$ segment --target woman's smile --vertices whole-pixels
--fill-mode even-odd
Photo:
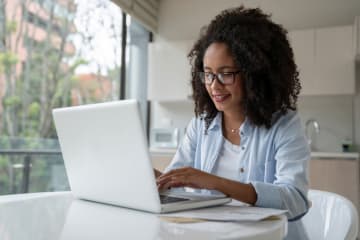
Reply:
[[[221,103],[227,100],[231,95],[232,94],[212,94],[212,99],[213,97],[214,102],[219,103]]]

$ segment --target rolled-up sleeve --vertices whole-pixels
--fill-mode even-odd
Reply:
[[[275,178],[274,183],[257,181],[251,182],[257,193],[257,199],[256,206],[283,209],[288,210],[288,217],[290,221],[300,219],[307,211],[309,207],[307,198],[308,184],[308,163],[310,159],[310,151],[304,135],[300,120],[297,114],[294,114],[281,119],[276,130],[276,134],[274,138],[274,143],[276,167]]]

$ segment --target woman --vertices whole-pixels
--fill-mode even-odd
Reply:
[[[191,187],[200,189],[217,190],[234,199],[257,206],[288,210],[289,228],[287,239],[308,239],[299,220],[308,210],[307,192],[308,188],[307,170],[310,153],[296,109],[297,98],[301,88],[292,50],[286,36],[287,32],[279,25],[272,22],[269,17],[259,9],[247,9],[241,7],[233,9],[225,10],[217,16],[203,32],[191,51],[189,55],[192,65],[192,85],[196,116],[190,123],[182,144],[164,174],[157,172],[157,182],[160,190],[175,187]]]

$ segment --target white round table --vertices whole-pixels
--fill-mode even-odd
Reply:
[[[222,222],[208,221],[192,223],[176,223],[167,221],[154,214],[108,205],[75,199],[71,192],[52,192],[50,193],[36,193],[0,196],[0,239],[14,240],[87,240],[154,239],[243,239],[269,240],[282,239],[286,236],[287,228],[287,220],[284,214],[279,219],[254,222]]]

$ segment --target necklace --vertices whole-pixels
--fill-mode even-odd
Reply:
[[[226,130],[231,132],[233,134],[238,134],[240,130],[239,128],[233,128],[227,129],[226,127]]]
[[[230,129],[232,134],[233,132],[234,134],[239,132],[239,129],[235,128],[236,129]]]
[[[230,134],[239,134],[240,130],[240,127],[236,128],[227,128],[225,124],[225,121],[223,121],[222,124],[223,131],[225,131],[229,133]],[[232,125],[234,125],[233,123]]]

